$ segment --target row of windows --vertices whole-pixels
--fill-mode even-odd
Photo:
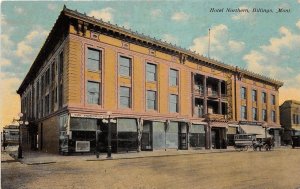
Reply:
[[[90,104],[95,104],[99,105],[101,104],[100,100],[101,98],[100,96],[101,86],[99,82],[95,82],[89,81],[87,83],[87,103]],[[121,108],[131,108],[131,88],[122,86],[119,89],[119,104]],[[147,90],[147,109],[150,110],[157,110],[157,91]],[[172,94],[170,94],[169,99],[169,104],[170,112],[178,112],[178,95]]]
[[[96,49],[88,48],[87,63],[87,69],[91,71],[100,71],[102,62],[100,61],[102,60],[101,56],[101,51]],[[132,74],[132,59],[128,57],[123,56],[119,56],[119,61],[118,59],[119,65],[119,73],[121,76],[130,77]],[[156,64],[148,63],[146,65],[146,80],[149,82],[153,82],[157,81],[157,68]],[[178,84],[178,70],[172,69],[170,69],[169,76],[169,85],[172,86],[177,86]]]
[[[247,120],[247,106],[241,106],[241,119],[243,120]],[[252,110],[252,117],[253,121],[258,121],[258,109],[253,107]],[[263,121],[267,121],[267,111],[266,109],[262,109],[262,119]],[[271,113],[271,118],[272,122],[276,122],[276,113],[277,112],[273,111]]]
[[[247,91],[246,87],[242,87],[241,90],[241,99],[242,99],[246,100],[247,98]],[[252,100],[253,102],[257,102],[257,90],[253,89],[252,92]],[[262,92],[262,93],[261,97],[262,103],[267,103],[267,96],[266,92]],[[274,105],[275,105],[276,99],[275,100],[275,95],[271,95],[271,104]]]

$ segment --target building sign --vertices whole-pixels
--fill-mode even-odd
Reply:
[[[76,150],[75,148],[76,152],[89,152],[90,150],[90,141],[76,141]]]
[[[262,126],[263,124],[263,122],[258,122],[244,121],[239,121],[239,124],[242,125],[249,125]]]
[[[226,74],[226,79],[227,77],[226,84],[226,89],[228,102],[227,115],[228,120],[232,120],[233,118],[233,100],[232,95],[233,97],[232,92],[232,74]]]
[[[86,118],[90,118],[103,119],[103,116],[101,115],[97,115],[83,114],[75,113],[71,113],[71,117]]]

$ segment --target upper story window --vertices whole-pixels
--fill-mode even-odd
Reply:
[[[100,50],[92,49],[93,48],[88,48],[87,59],[87,69],[93,71],[100,71],[101,67],[101,54]]]
[[[255,102],[257,101],[257,91],[256,90],[252,90],[252,101]]]
[[[157,81],[157,72],[156,65],[154,64],[148,63],[146,64],[146,68],[147,76],[146,74],[147,81]]]
[[[50,82],[50,68],[48,68],[45,74],[45,85],[46,87],[49,86]]]
[[[129,76],[127,77],[131,76],[131,59],[127,57],[121,56],[119,58],[119,74],[123,76]]]
[[[148,90],[147,93],[147,109],[152,110],[157,110],[157,102],[156,97],[157,99],[156,95],[156,91],[154,91]]]
[[[119,89],[120,101],[120,107],[125,108],[130,108],[131,106],[131,96],[130,89],[129,87],[125,87],[121,86]]]
[[[293,124],[300,124],[300,115],[298,114],[293,114]]]
[[[267,101],[267,97],[266,92],[262,92],[262,103],[266,103]]]
[[[276,122],[276,113],[277,112],[273,111],[271,113],[272,122]]]
[[[100,83],[96,82],[88,81],[87,84],[87,102],[90,104],[100,104]]]
[[[64,62],[63,52],[61,52],[59,56],[59,71],[58,69],[59,75],[61,75],[63,74],[63,60]]]
[[[241,99],[246,99],[247,97],[247,91],[245,87],[242,87],[241,90]]]
[[[178,86],[178,70],[172,69],[170,69],[169,76],[169,86]]]
[[[241,118],[242,120],[246,120],[247,118],[247,107],[245,106],[241,106]]]
[[[264,109],[262,111],[262,119],[263,121],[267,121],[267,111],[268,110]]]
[[[178,95],[172,94],[170,94],[169,99],[169,104],[170,112],[178,112]]]
[[[258,119],[257,112],[257,108],[252,108],[252,115],[253,121],[257,121]]]
[[[275,95],[271,95],[271,104],[274,105],[275,105]]]

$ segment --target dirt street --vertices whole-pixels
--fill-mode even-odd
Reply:
[[[293,189],[300,188],[300,149],[279,149],[271,152],[234,152],[207,154],[196,154],[166,157],[152,157],[132,159],[125,159],[105,161],[86,161],[64,162],[49,164],[29,165],[21,164],[18,162],[3,162],[1,170],[2,176],[2,189],[18,188],[52,188],[50,189],[67,188],[134,188],[138,189],[149,188],[223,188],[227,189],[236,188],[264,188]]]

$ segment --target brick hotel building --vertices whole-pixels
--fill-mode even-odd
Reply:
[[[233,134],[240,132],[261,132],[262,127],[273,129],[280,128],[278,97],[278,90],[284,83],[260,75],[207,58],[190,51],[112,24],[104,22],[64,7],[50,33],[22,83],[17,91],[21,98],[21,110],[30,122],[29,126],[22,128],[22,145],[28,149],[37,149],[51,153],[80,152],[94,152],[97,146],[100,151],[106,151],[108,134],[108,121],[116,120],[110,124],[112,135],[112,152],[167,149],[187,149],[198,148],[203,149],[218,148],[226,148],[227,141],[231,141]]]

